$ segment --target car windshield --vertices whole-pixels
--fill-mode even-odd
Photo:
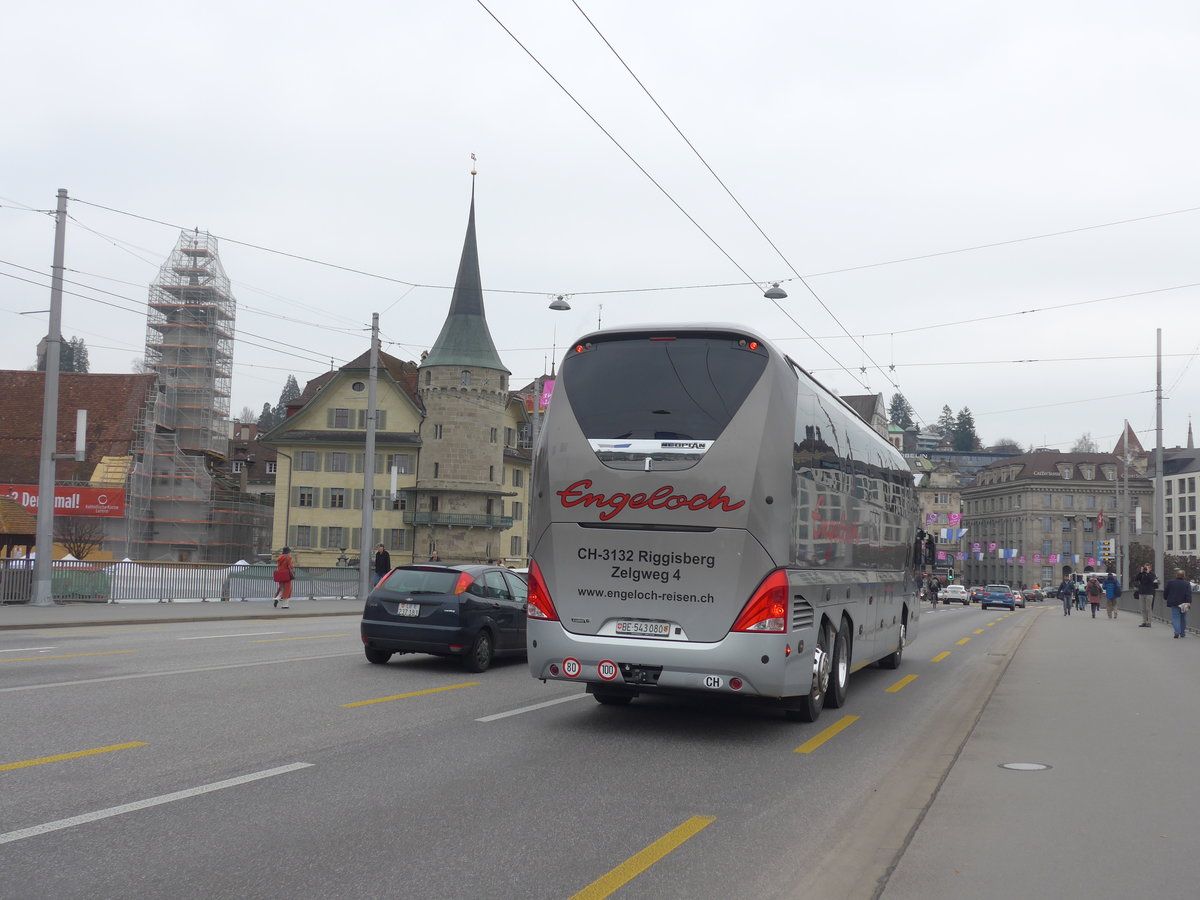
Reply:
[[[452,569],[410,569],[398,568],[391,573],[377,589],[382,593],[411,595],[422,594],[452,594],[459,578],[462,573]]]

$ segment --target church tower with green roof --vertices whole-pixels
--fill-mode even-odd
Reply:
[[[418,391],[425,413],[421,426],[413,521],[415,528],[415,561],[422,560],[422,552],[443,562],[483,562],[504,557],[502,541],[513,520],[504,514],[504,416],[509,397],[509,370],[501,363],[486,322],[476,239],[474,188],[464,244],[448,314],[434,345],[421,361],[418,374]]]

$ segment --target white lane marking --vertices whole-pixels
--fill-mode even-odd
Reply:
[[[337,653],[275,660],[256,661],[244,663],[182,669],[163,672],[140,673],[53,683],[35,684],[0,688],[1,693],[102,683],[137,679],[190,674],[215,671],[220,671],[286,663],[313,661],[361,655],[361,651],[349,651]]]
[[[477,722],[490,722],[509,717],[541,709],[562,703],[585,698],[589,695],[581,692],[581,694],[575,694],[501,713],[491,715],[476,719]]]
[[[281,634],[286,633],[281,631],[271,631],[267,632],[262,632],[220,635],[209,635],[186,637],[177,638],[177,640],[183,641],[188,640],[212,639],[253,636]]]
[[[292,764],[237,777],[94,812],[51,822],[16,831],[0,834],[0,845],[140,810],[271,777],[314,766],[308,763],[294,763]]]
[[[0,652],[22,652],[45,651],[55,649],[57,648],[52,646],[50,647],[18,648],[0,650]]]

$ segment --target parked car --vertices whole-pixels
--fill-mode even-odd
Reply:
[[[1000,606],[1011,610],[1017,607],[1025,608],[1026,604],[1025,600],[1021,593],[1007,585],[999,584],[986,585],[980,601],[982,609],[987,609],[993,606]]]
[[[467,672],[484,672],[496,657],[526,654],[526,615],[528,595],[526,582],[506,566],[416,564],[394,568],[376,585],[367,598],[360,627],[366,660],[374,664],[386,664],[393,654],[411,652],[460,657]]]
[[[965,606],[969,605],[971,601],[970,595],[965,587],[960,584],[950,584],[940,589],[939,594],[939,600],[946,603],[961,603]]]

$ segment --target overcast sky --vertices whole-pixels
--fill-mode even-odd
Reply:
[[[367,350],[371,312],[380,312],[385,351],[415,361],[437,336],[446,314],[471,200],[471,153],[477,154],[477,229],[489,327],[516,386],[542,373],[572,339],[593,328],[648,322],[734,322],[757,328],[831,388],[846,394],[903,392],[926,424],[945,406],[971,409],[981,439],[1068,449],[1086,431],[1109,451],[1127,418],[1148,448],[1154,444],[1156,329],[1162,328],[1165,446],[1185,444],[1189,418],[1200,413],[1200,163],[1200,5],[1193,0],[852,3],[648,0],[441,0],[161,3],[17,3],[5,12],[0,132],[0,367],[27,369],[45,329],[49,295],[53,218],[56,189],[70,191],[62,333],[86,340],[93,372],[128,372],[144,351],[146,290],[185,227],[214,233],[239,305],[231,413],[275,402],[289,373],[304,381]],[[776,280],[790,296],[776,304],[761,295]],[[571,312],[547,309],[555,294],[567,295]]]

